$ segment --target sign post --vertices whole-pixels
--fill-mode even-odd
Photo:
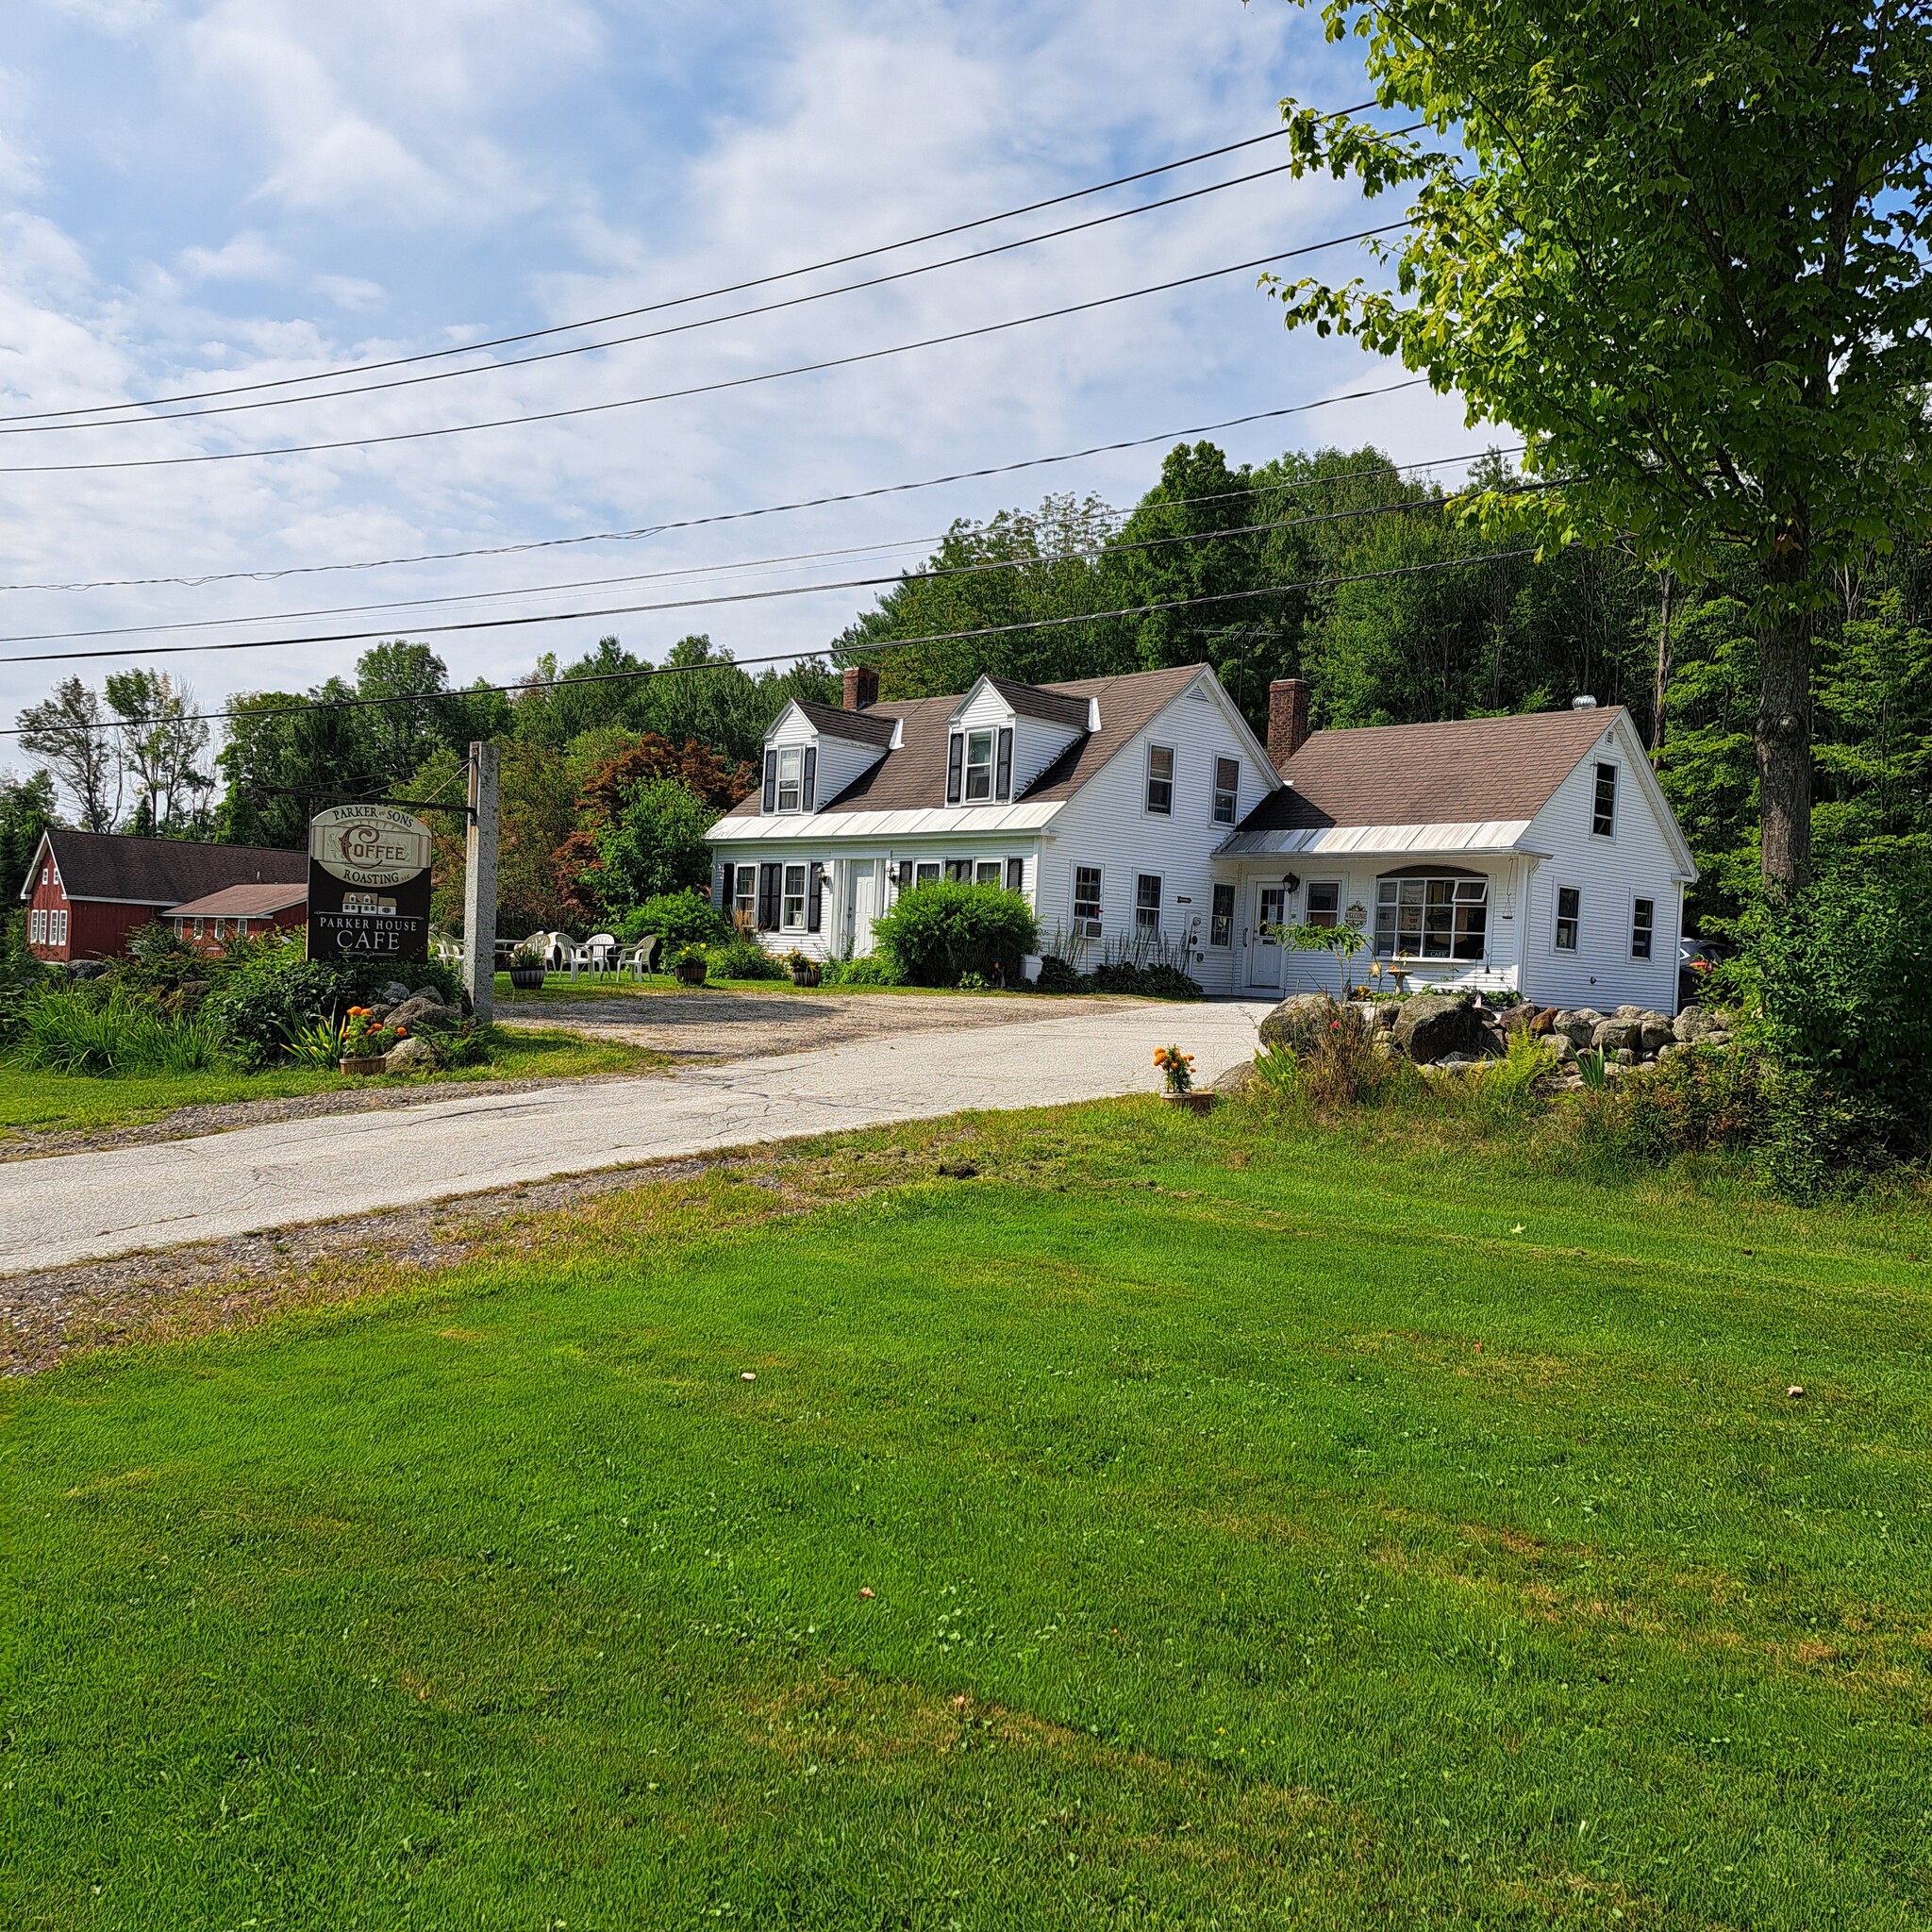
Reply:
[[[473,1010],[479,1024],[488,1024],[492,1017],[498,874],[498,836],[500,747],[492,741],[473,741],[470,747],[469,788],[469,820],[466,853],[463,975]]]
[[[432,841],[429,827],[402,809],[377,804],[342,805],[319,813],[310,823],[308,935],[309,958],[402,964],[425,961],[428,956]]]

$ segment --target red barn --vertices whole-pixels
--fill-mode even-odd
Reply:
[[[254,884],[231,886],[170,908],[165,915],[178,938],[207,955],[219,955],[227,940],[302,926],[307,921],[308,889],[306,884]]]
[[[28,945],[37,958],[53,962],[106,958],[124,951],[129,932],[173,910],[232,887],[271,885],[307,890],[307,853],[49,828],[43,836],[19,896],[27,904]]]

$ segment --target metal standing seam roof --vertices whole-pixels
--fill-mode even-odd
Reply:
[[[307,884],[308,858],[305,852],[94,833],[52,826],[45,834],[43,845],[51,851],[68,898],[169,908],[238,884]],[[36,875],[31,870],[20,896],[30,897]]]
[[[1326,830],[1340,826],[1440,827],[1533,820],[1583,757],[1612,728],[1624,708],[1606,707],[1482,719],[1320,731],[1310,737],[1284,768],[1286,786],[1259,803],[1235,835]]]
[[[1012,689],[1061,699],[1061,723],[1077,708],[1081,735],[1040,774],[1014,804],[1060,803],[1075,794],[1113,756],[1208,667],[1193,664],[1158,671]],[[785,830],[844,814],[948,810],[946,828],[963,833],[980,827],[979,815],[996,808],[975,805],[967,819],[944,805],[949,723],[961,699],[959,693],[914,700],[881,701],[858,714],[834,714],[902,722],[904,728],[900,748],[890,750],[841,793],[809,815],[786,816]],[[767,835],[771,829],[756,793],[717,823],[712,839]],[[1086,731],[1089,699],[1098,699],[1099,730]]]

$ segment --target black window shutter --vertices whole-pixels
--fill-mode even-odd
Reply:
[[[777,863],[761,863],[759,867],[758,907],[758,925],[760,930],[776,930],[779,925],[779,897],[781,868]]]
[[[765,754],[763,788],[763,811],[767,814],[774,813],[776,807],[777,767],[777,753],[775,749],[767,749]]]
[[[1012,727],[1003,727],[998,734],[995,795],[998,800],[1009,800],[1011,792],[1012,759],[1014,733]]]
[[[822,929],[822,895],[824,885],[824,865],[813,861],[808,868],[806,912],[808,932],[816,933]]]
[[[718,909],[729,915],[733,904],[735,869],[733,862],[726,861],[723,865],[721,882],[721,895]]]
[[[949,804],[960,803],[962,795],[962,781],[964,739],[962,734],[953,733],[949,740],[946,797]]]
[[[815,777],[817,754],[815,746],[808,746],[804,752],[801,805],[803,811],[811,812],[814,808]]]

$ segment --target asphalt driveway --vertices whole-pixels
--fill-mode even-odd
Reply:
[[[1202,1083],[1253,1054],[1265,1004],[1061,1007],[1052,1017],[878,1037],[640,1080],[611,1080],[443,1100],[406,1109],[292,1120],[190,1139],[0,1165],[0,1273],[17,1273],[185,1242],[218,1239],[611,1167],[789,1138],[958,1112],[1068,1103],[1158,1089],[1153,1049],[1173,1040],[1195,1055]]]

